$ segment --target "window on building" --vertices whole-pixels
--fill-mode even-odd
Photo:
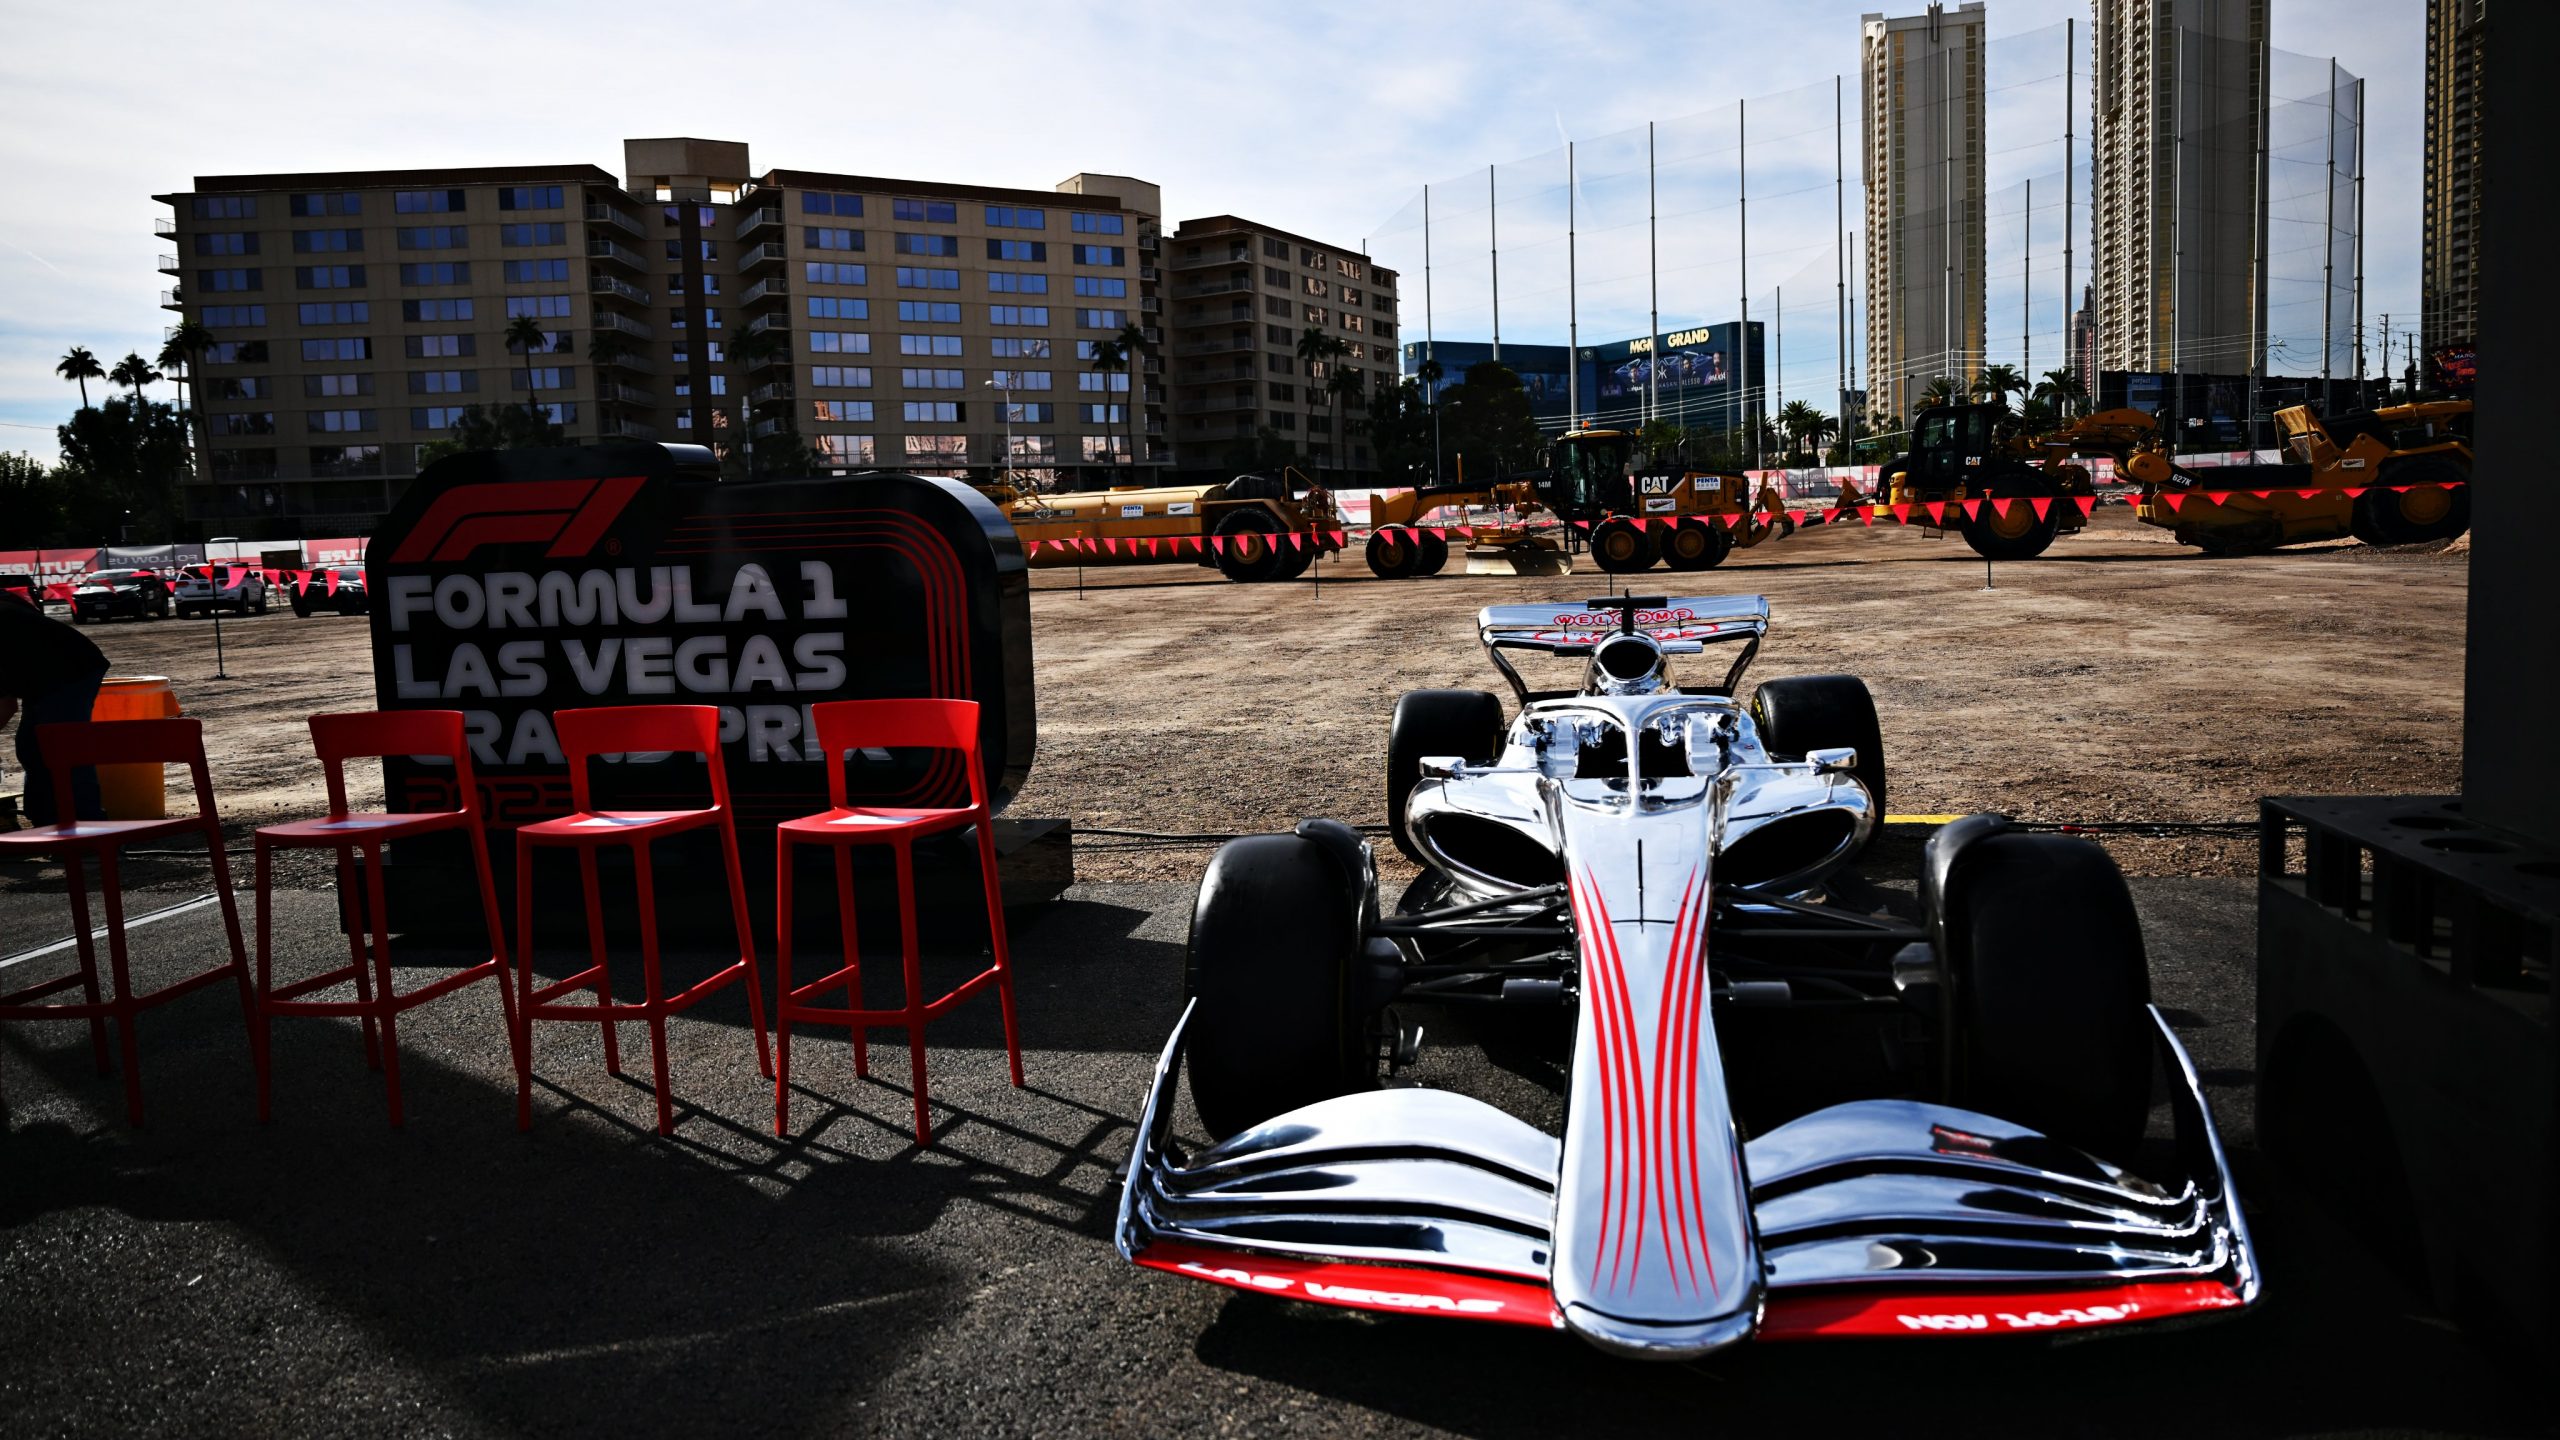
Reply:
[[[549,391],[572,388],[576,385],[575,366],[536,366],[530,372],[531,381],[528,385],[528,371],[520,366],[509,371],[511,389],[521,392],[526,390]]]
[[[911,389],[959,389],[965,386],[964,372],[958,369],[926,368],[908,368],[901,371],[901,385]]]
[[[903,418],[907,423],[961,423],[963,419],[963,407],[960,402],[944,401],[907,401],[902,404]]]
[[[361,213],[361,196],[353,192],[328,192],[324,193],[298,193],[288,197],[288,212],[294,218],[356,215]]]
[[[1039,208],[989,205],[985,209],[985,222],[987,226],[997,228],[1021,228],[1039,230],[1045,229],[1045,211]]]
[[[1363,292],[1356,288],[1346,285],[1341,287],[1337,298],[1345,306],[1356,307],[1363,303]]]
[[[1016,435],[1009,438],[1011,459],[1054,462],[1058,455],[1056,437],[1043,435]],[[1015,408],[1036,408],[1046,410],[1048,406]],[[1049,423],[1044,420],[1036,423]]]
[[[407,378],[409,394],[444,394],[477,392],[478,388],[478,372],[466,370],[410,371]]]
[[[900,198],[893,201],[893,218],[904,221],[919,221],[927,223],[957,223],[956,202],[920,200]]]
[[[821,434],[809,438],[812,444],[833,466],[869,466],[875,463],[875,441],[872,435]]]
[[[1105,372],[1088,370],[1078,374],[1078,389],[1087,392],[1127,392],[1130,387],[1130,376],[1124,371]]]
[[[896,268],[895,282],[898,287],[931,290],[958,290],[960,272],[956,269],[949,269],[901,266]]]
[[[1125,298],[1128,292],[1128,282],[1123,278],[1079,275],[1074,277],[1074,291],[1077,296],[1106,298]]]
[[[357,324],[369,322],[369,302],[356,301],[352,302],[317,302],[300,304],[297,308],[297,317],[301,323],[308,325]]]
[[[1083,437],[1081,446],[1083,458],[1087,463],[1126,463],[1129,455],[1126,437],[1117,435],[1088,435]]]
[[[1265,237],[1262,241],[1262,252],[1266,258],[1275,258],[1285,261],[1291,258],[1291,248],[1288,243],[1276,239]]]
[[[558,222],[503,224],[499,229],[502,246],[513,247],[547,246],[566,243],[566,225]]]
[[[814,261],[804,263],[805,279],[810,283],[854,286],[867,284],[867,268],[864,264]]]
[[[446,321],[468,321],[474,319],[474,300],[467,298],[452,299],[402,300],[403,321],[410,323],[428,323]]]
[[[1299,418],[1295,412],[1276,412],[1272,417],[1272,424],[1275,429],[1292,432],[1298,428]]]
[[[261,340],[225,341],[208,346],[203,353],[206,364],[265,363],[269,357],[268,342]]]
[[[1047,337],[996,337],[990,341],[990,354],[997,358],[1050,358],[1052,354],[1052,343]]]
[[[995,261],[1046,263],[1046,241],[1024,241],[990,237],[986,242],[987,259]]]
[[[1010,272],[987,272],[988,289],[992,293],[1049,294],[1049,278],[1046,274]]]
[[[439,431],[449,429],[461,422],[468,406],[438,406],[434,407],[412,407],[409,412],[411,429],[421,431]]]
[[[920,256],[957,258],[959,251],[959,241],[957,236],[899,232],[893,236],[893,248],[897,253]]]
[[[1269,398],[1276,402],[1294,402],[1296,395],[1294,383],[1269,382],[1268,388]]]
[[[961,322],[961,302],[903,301],[899,302],[899,320],[909,322],[957,324]]]
[[[904,450],[909,461],[936,461],[954,464],[964,462],[967,457],[966,435],[946,434],[907,435],[904,440]]]
[[[1288,326],[1267,324],[1265,328],[1265,338],[1268,343],[1288,345],[1294,344],[1296,337],[1295,333]]]
[[[226,293],[248,291],[263,291],[262,269],[201,269],[197,271],[199,290],[208,293]]]
[[[256,232],[200,232],[192,237],[192,253],[198,256],[232,256],[258,253],[259,237]]]
[[[233,412],[207,417],[213,433],[227,435],[270,435],[275,433],[274,412]]]
[[[464,248],[468,243],[468,226],[421,226],[400,228],[395,231],[397,249],[410,250]]]
[[[1290,314],[1295,306],[1289,298],[1280,296],[1265,296],[1264,301],[1265,314],[1284,316]]]
[[[303,392],[306,398],[338,398],[368,396],[375,394],[375,378],[370,372],[309,374],[303,377]]]
[[[209,328],[239,328],[260,327],[266,324],[265,308],[262,304],[252,305],[224,305],[203,307],[200,312],[201,322]]]
[[[503,211],[533,211],[562,209],[564,205],[564,186],[502,187],[498,192],[498,208]]]
[[[1044,306],[990,305],[989,310],[989,324],[997,326],[1020,326],[1043,327],[1049,324],[1049,308]]]
[[[804,243],[811,249],[835,251],[860,251],[865,249],[863,232],[847,228],[813,227],[804,227]]]
[[[920,356],[958,356],[963,354],[962,337],[951,335],[927,335],[903,334],[899,337],[901,354]]]
[[[828,365],[810,367],[810,384],[815,388],[869,388],[873,382],[870,367],[848,367]]]
[[[995,370],[992,375],[992,380],[999,390],[1030,391],[1047,391],[1053,389],[1053,372],[1046,370]]]
[[[1303,318],[1308,325],[1321,326],[1326,324],[1330,317],[1327,307],[1309,305],[1304,307]]]
[[[509,296],[506,300],[506,317],[511,318],[527,317],[542,318],[567,318],[573,315],[571,294]]]
[[[337,265],[333,266],[303,266],[295,268],[296,286],[301,289],[354,288],[366,284],[366,266]]]
[[[808,334],[809,348],[812,353],[833,354],[869,354],[871,338],[866,332],[813,331]]]
[[[375,411],[363,409],[305,411],[307,431],[311,433],[363,432],[375,429]]]
[[[1071,212],[1071,230],[1076,233],[1119,235],[1125,233],[1124,218],[1121,214],[1084,212]]]
[[[1080,328],[1119,329],[1126,323],[1126,311],[1115,309],[1078,309],[1076,323]]]
[[[507,284],[567,282],[570,278],[569,261],[561,258],[546,259],[516,259],[502,262],[502,278]],[[464,262],[455,267],[465,282],[468,277],[468,263]]]
[[[394,210],[399,213],[438,213],[463,211],[466,207],[465,191],[458,189],[410,190],[394,192]]]
[[[253,219],[257,217],[256,198],[249,196],[190,196],[191,215],[197,219]]]
[[[871,423],[874,419],[874,402],[869,400],[821,400],[812,401],[814,421],[826,423]]]
[[[1106,266],[1119,266],[1125,263],[1126,248],[1118,246],[1078,245],[1073,248],[1073,263],[1081,265]]]
[[[863,199],[860,195],[815,191],[802,191],[802,209],[804,214],[817,215],[835,215],[857,217],[863,216]]]
[[[399,268],[401,284],[406,285],[438,286],[468,284],[470,277],[469,261],[452,262],[403,263]],[[510,281],[519,278],[512,270],[516,264],[552,264],[560,267],[560,274],[546,278],[567,279],[565,261],[547,262],[508,262]]]
[[[1362,278],[1362,266],[1358,261],[1346,258],[1336,260],[1335,265],[1338,275],[1355,280]]]
[[[859,297],[813,296],[806,297],[806,313],[811,318],[854,320],[865,320],[869,319],[867,299]]]
[[[999,420],[1013,424],[1042,424],[1053,423],[1055,408],[1052,402],[1019,402],[999,405]]]
[[[1343,329],[1356,333],[1366,333],[1367,320],[1365,316],[1347,311],[1340,314],[1339,323]]]
[[[476,354],[476,337],[468,334],[427,334],[405,336],[404,347],[407,358],[439,358],[472,356]]]

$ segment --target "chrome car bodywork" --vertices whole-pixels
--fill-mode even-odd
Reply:
[[[2150,1179],[1993,1116],[1909,1099],[1856,1100],[1807,1113],[1745,1139],[1728,1092],[1717,1011],[1786,997],[1787,984],[1739,979],[1716,955],[1717,934],[1754,936],[1792,925],[1891,948],[1890,988],[1931,976],[1927,932],[1824,909],[1807,898],[1881,822],[1845,751],[1776,760],[1730,692],[1768,625],[1759,597],[1673,599],[1626,619],[1588,606],[1496,606],[1481,612],[1478,629],[1523,704],[1492,764],[1430,759],[1407,804],[1407,831],[1441,881],[1433,906],[1379,924],[1411,962],[1425,943],[1517,933],[1531,949],[1548,940],[1575,1025],[1561,1138],[1478,1101],[1441,1091],[1393,1088],[1345,1095],[1281,1114],[1190,1157],[1172,1139],[1175,1087],[1193,1017],[1188,1010],[1159,1060],[1122,1199],[1116,1241],[1136,1263],[1234,1286],[1328,1303],[1554,1326],[1631,1357],[1694,1357],[1747,1338],[2076,1329],[2240,1308],[2257,1298],[2258,1273],[2211,1118],[2185,1052],[2152,1010],[2177,1177]],[[1670,686],[1660,656],[1726,643],[1742,647],[1720,686],[1685,692]],[[1533,692],[1502,651],[1588,657],[1580,692]],[[1407,994],[1483,979],[1416,964]]]

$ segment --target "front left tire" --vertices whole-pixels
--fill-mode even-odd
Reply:
[[[1350,875],[1330,846],[1301,834],[1246,836],[1220,847],[1203,876],[1186,949],[1186,989],[1195,1006],[1186,1045],[1189,1086],[1203,1125],[1214,1138],[1223,1139],[1291,1109],[1375,1087],[1377,1064],[1359,963],[1364,909],[1360,876]]]
[[[1399,699],[1391,717],[1387,769],[1387,824],[1394,845],[1408,858],[1420,863],[1424,858],[1406,833],[1405,818],[1408,799],[1421,777],[1421,760],[1435,756],[1454,756],[1471,763],[1489,763],[1500,754],[1506,728],[1501,700],[1489,692],[1452,689],[1426,689],[1405,692]]]

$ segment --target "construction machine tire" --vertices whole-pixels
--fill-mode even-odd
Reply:
[[[2469,528],[2470,512],[2467,469],[2456,461],[2425,455],[2384,467],[2376,484],[2355,500],[2354,533],[2368,544],[2387,545],[2410,544],[2455,538]],[[2398,492],[2392,486],[2430,487]]]
[[[1284,537],[1280,544],[1279,553],[1283,562],[1280,571],[1274,578],[1281,581],[1294,580],[1304,575],[1322,553],[1317,537],[1311,532],[1295,532],[1300,538],[1293,543]]]
[[[1962,521],[1960,528],[1969,546],[1980,556],[1995,561],[2012,561],[2036,558],[2050,546],[2059,531],[2059,504],[2049,505],[2043,518],[2036,515],[2029,496],[2011,496],[2007,515],[2002,515],[1996,502],[1986,496],[1973,518]]]
[[[1800,759],[1815,750],[1849,746],[1858,756],[1848,772],[1866,787],[1875,806],[1877,831],[1881,832],[1887,796],[1887,771],[1880,726],[1872,695],[1857,676],[1835,674],[1787,677],[1760,682],[1754,693],[1749,712],[1764,748],[1774,757]]]
[[[1426,577],[1439,574],[1446,566],[1450,553],[1448,542],[1444,534],[1418,528],[1414,532],[1421,554],[1415,574]]]
[[[1628,519],[1612,519],[1602,523],[1591,531],[1590,549],[1595,561],[1603,571],[1615,574],[1639,573],[1651,569],[1658,559],[1658,541],[1648,530]]]
[[[1218,521],[1214,533],[1227,542],[1217,548],[1218,567],[1227,578],[1244,584],[1281,579],[1286,562],[1280,547],[1281,525],[1277,518],[1259,507],[1236,508]]]
[[[1730,532],[1711,521],[1684,519],[1673,530],[1663,548],[1663,560],[1673,571],[1696,571],[1710,569],[1722,563],[1731,553],[1733,542]]]
[[[1377,528],[1367,542],[1366,559],[1369,568],[1378,578],[1391,580],[1411,578],[1419,573],[1423,555],[1421,544],[1422,532],[1407,526],[1390,525]]]
[[[1418,863],[1424,860],[1405,832],[1405,814],[1409,796],[1421,777],[1420,763],[1429,756],[1456,756],[1471,763],[1490,763],[1501,751],[1505,729],[1502,703],[1490,692],[1448,689],[1426,689],[1405,692],[1398,700],[1391,719],[1387,771],[1387,821],[1391,840],[1401,853]]]

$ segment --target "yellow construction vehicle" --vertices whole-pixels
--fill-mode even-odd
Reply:
[[[2058,535],[2083,528],[2087,517],[2079,505],[2062,501],[2096,494],[2087,468],[2071,462],[2077,457],[2106,454],[2125,466],[2155,432],[2150,416],[2138,410],[2111,410],[2087,416],[2043,437],[2020,437],[2005,403],[1939,405],[1922,412],[1913,426],[1910,450],[1880,467],[1878,505],[1936,507],[1933,528],[1958,530],[1976,553],[1995,560],[2021,560],[2040,555]],[[1844,484],[1843,505],[1867,503],[1852,485]],[[1965,512],[1964,503],[1990,500]]]
[[[1249,475],[1214,484],[1150,487],[1126,486],[1094,491],[1046,492],[1007,476],[978,488],[1011,519],[1034,567],[1189,563],[1218,568],[1228,579],[1244,582],[1295,579],[1323,553],[1339,549],[1343,522],[1329,492],[1289,470],[1278,476]]]
[[[1370,502],[1371,535],[1365,555],[1371,570],[1381,578],[1396,579],[1439,574],[1450,556],[1446,530],[1460,530],[1465,544],[1465,573],[1476,575],[1551,575],[1571,573],[1570,557],[1554,536],[1529,530],[1527,518],[1543,506],[1535,483],[1517,478],[1486,484],[1468,485],[1462,481],[1454,485],[1374,492]],[[1461,511],[1456,524],[1426,527],[1426,519],[1450,507]],[[1491,508],[1497,515],[1489,522],[1479,519],[1475,511]]]
[[[2258,553],[2278,546],[2350,536],[2376,546],[2454,538],[2470,525],[2470,399],[2448,399],[2385,407],[2324,420],[2307,405],[2274,412],[2286,464],[2185,468],[2160,460],[2160,473],[2134,473],[2145,486],[2135,512],[2143,522],[2172,530],[2179,541],[2219,554]]]
[[[1703,570],[1720,564],[1733,549],[1752,546],[1793,529],[1782,499],[1773,487],[1764,486],[1755,499],[1748,476],[1690,469],[1681,457],[1655,457],[1642,464],[1635,459],[1636,436],[1625,431],[1584,429],[1557,436],[1546,469],[1531,481],[1545,507],[1569,523],[1588,524],[1591,555],[1603,571],[1634,574],[1664,562],[1675,571]]]

